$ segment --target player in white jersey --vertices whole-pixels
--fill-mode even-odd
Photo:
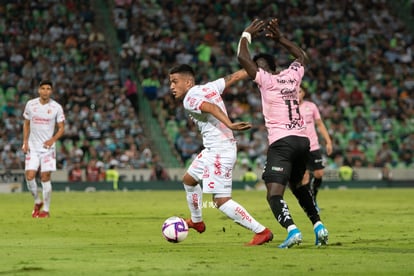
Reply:
[[[299,89],[304,73],[304,67],[307,60],[307,55],[301,48],[289,40],[280,32],[277,19],[272,19],[267,23],[261,20],[255,19],[243,32],[239,42],[238,53],[238,60],[257,85],[260,91],[262,100],[262,109],[268,134],[269,145],[266,163],[262,177],[267,187],[267,200],[275,218],[287,231],[288,235],[284,242],[280,244],[278,248],[288,248],[302,242],[302,234],[295,224],[284,199],[284,194],[287,184],[313,225],[316,238],[315,245],[327,244],[328,232],[321,221],[311,192],[308,186],[301,186],[302,179],[305,172],[310,143],[306,133],[306,126],[299,109]],[[276,73],[276,62],[273,56],[266,54],[259,54],[252,58],[249,52],[248,45],[253,37],[263,33],[277,44],[284,47],[295,59],[288,68]]]
[[[23,128],[23,142],[22,151],[26,154],[25,163],[25,175],[28,188],[34,198],[34,208],[32,212],[32,217],[37,218],[45,218],[49,217],[52,190],[51,179],[51,175],[52,171],[56,171],[56,154],[55,143],[64,133],[64,126],[65,116],[61,105],[51,98],[53,91],[52,81],[44,80],[39,83],[38,91],[39,97],[29,100],[26,104],[23,115],[24,119]],[[43,201],[38,192],[38,187],[36,181],[36,175],[40,168],[40,179],[42,186]],[[55,131],[57,125],[57,130]]]
[[[253,218],[244,207],[232,199],[232,172],[237,156],[237,146],[232,130],[246,130],[251,128],[251,124],[246,122],[239,122],[233,123],[229,118],[221,95],[225,89],[237,81],[247,78],[246,70],[240,70],[230,75],[202,85],[195,85],[195,74],[191,66],[184,64],[171,68],[169,77],[172,94],[177,99],[183,99],[183,106],[198,127],[202,135],[204,148],[194,160],[183,177],[183,181],[187,202],[192,216],[187,221],[188,225],[200,233],[204,232],[206,227],[202,217],[202,193],[212,194],[214,204],[223,213],[240,225],[256,233],[251,241],[246,245],[259,245],[270,241],[274,238],[272,232]]]

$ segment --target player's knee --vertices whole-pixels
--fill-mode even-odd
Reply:
[[[51,174],[49,173],[42,173],[40,178],[41,180],[41,182],[47,182],[51,180]]]
[[[33,181],[31,180],[35,179],[36,175],[36,173],[31,171],[26,171],[25,177],[27,181]]]
[[[314,171],[314,177],[317,178],[322,178],[324,174],[324,171],[322,170],[318,170]]]
[[[231,195],[229,194],[213,194],[213,201],[216,207],[218,208],[228,201],[231,200]]]

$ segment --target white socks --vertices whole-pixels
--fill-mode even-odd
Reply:
[[[191,215],[191,220],[196,223],[197,222],[201,222],[202,220],[202,190],[200,185],[198,184],[195,186],[185,185],[184,183],[184,188],[186,192],[186,197],[189,209],[190,209]]]
[[[41,200],[38,193],[38,187],[35,179],[29,180],[26,179],[26,181],[28,189],[31,193],[34,199],[35,204],[39,204],[41,201]]]
[[[41,182],[43,190],[43,199],[44,203],[43,208],[44,211],[49,212],[50,205],[51,201],[51,197],[52,189],[51,181],[46,181],[48,182]],[[34,203],[37,204],[41,203],[42,201],[39,195],[38,191],[38,187],[35,179],[31,180],[30,181],[26,179],[26,181],[28,189],[31,193],[34,199]]]
[[[241,205],[234,201],[235,200],[230,199],[219,207],[218,209],[230,218],[240,225],[256,233],[259,233],[265,230],[265,227],[256,221]],[[191,214],[191,220],[196,223],[202,221],[202,196],[203,194],[201,186],[198,184],[195,186],[184,185],[183,185],[186,192],[186,197],[187,201]]]
[[[235,201],[231,199],[230,199],[219,207],[219,210],[225,214],[230,218],[240,225],[256,233],[259,233],[261,232],[266,228],[258,222],[246,211],[244,207],[243,207]]]
[[[43,209],[45,212],[49,212],[50,205],[51,201],[51,196],[52,190],[51,181],[46,181],[48,182],[41,182],[43,189],[43,200],[44,202]]]

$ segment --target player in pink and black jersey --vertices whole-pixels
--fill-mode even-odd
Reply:
[[[267,200],[276,220],[287,230],[288,235],[285,241],[278,247],[287,248],[302,242],[302,235],[293,220],[283,196],[287,185],[288,185],[313,224],[316,238],[316,245],[327,244],[328,232],[321,221],[311,192],[308,186],[302,186],[302,179],[306,170],[307,160],[310,144],[306,131],[306,125],[299,109],[299,89],[304,73],[304,66],[307,59],[306,53],[299,47],[284,36],[279,29],[277,18],[267,22],[256,19],[244,30],[239,43],[238,52],[238,59],[240,63],[258,86],[262,100],[262,109],[268,134],[269,145],[266,164],[262,176],[267,188]],[[295,59],[289,67],[277,73],[274,55],[260,54],[251,59],[248,46],[251,42],[252,37],[256,37],[263,32],[266,37],[272,39],[276,44],[284,47]]]

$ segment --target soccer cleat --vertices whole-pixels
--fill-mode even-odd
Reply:
[[[32,217],[35,218],[39,216],[40,211],[43,206],[43,202],[41,202],[39,203],[34,205],[34,207],[32,213]]]
[[[316,237],[315,244],[316,246],[327,245],[328,243],[328,231],[324,226],[323,224],[319,224],[314,230],[315,235]]]
[[[43,211],[42,212],[41,211],[37,217],[40,218],[49,218],[50,216],[49,212]]]
[[[189,228],[192,228],[196,230],[197,232],[202,233],[206,230],[206,226],[204,222],[203,221],[195,223],[190,219],[186,219],[186,222]]]
[[[245,244],[249,246],[260,245],[269,242],[273,240],[273,234],[270,229],[266,228],[261,232],[256,234],[255,235],[252,240],[249,243]]]
[[[289,231],[288,235],[286,239],[283,243],[278,246],[280,248],[289,248],[296,244],[299,245],[302,241],[302,235],[298,228]]]

